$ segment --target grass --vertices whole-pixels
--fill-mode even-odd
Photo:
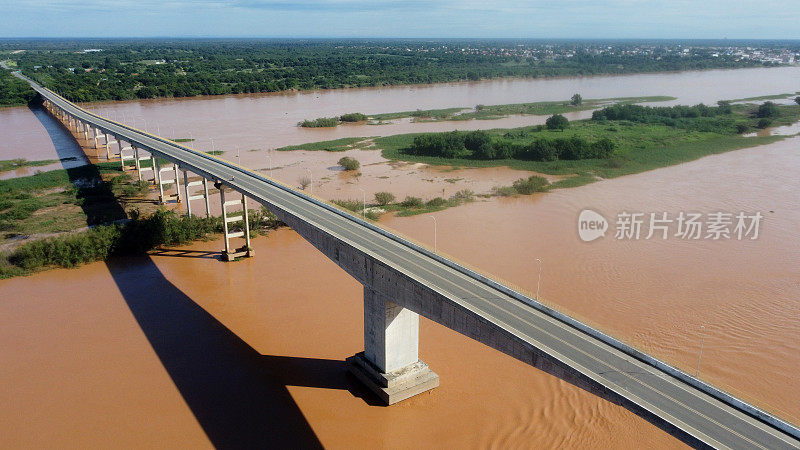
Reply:
[[[535,127],[526,127],[509,130],[502,129],[488,130],[494,136],[503,136],[513,141],[523,142],[531,137],[548,138],[577,136],[593,141],[603,137],[611,139],[616,145],[614,157],[610,159],[561,160],[553,161],[530,161],[513,159],[499,160],[481,160],[462,158],[446,158],[410,155],[403,151],[411,146],[416,133],[375,138],[376,147],[380,148],[386,159],[419,162],[434,165],[454,165],[466,167],[487,167],[502,166],[554,175],[578,175],[553,184],[553,188],[570,187],[588,183],[600,178],[612,178],[694,160],[707,155],[770,143],[785,138],[781,136],[749,137],[713,132],[693,131],[669,126],[618,121],[596,122],[591,120],[573,121],[570,128],[565,131],[552,131]],[[772,124],[787,124],[800,120],[800,109],[796,106],[781,106],[781,117],[774,120]],[[739,108],[739,120],[752,121],[750,109]]]
[[[192,138],[176,138],[171,140],[174,142],[178,143],[191,142],[195,140]]]
[[[118,205],[130,203],[149,189],[148,184],[139,182],[127,174],[121,174],[118,163],[101,163],[94,166],[85,166],[69,169],[54,170],[33,175],[5,180],[0,180],[0,243],[22,236],[65,232],[96,224],[125,218],[124,210]]]
[[[59,162],[59,160],[41,160],[29,161],[23,158],[16,158],[18,159],[6,160],[0,160],[0,172],[3,172],[13,170],[24,167],[31,167],[42,166],[51,164]]]
[[[420,198],[414,197],[406,197],[404,200],[380,205],[372,203],[368,203],[364,206],[363,200],[349,199],[332,200],[331,203],[341,208],[355,213],[359,215],[365,212],[365,217],[376,221],[382,213],[392,212],[399,216],[403,217],[439,211],[469,202],[474,201],[475,196],[474,192],[465,189],[460,191],[448,198],[436,197],[426,201]],[[392,194],[384,192],[383,194]]]
[[[325,141],[280,147],[275,150],[280,151],[293,151],[297,150],[337,152],[344,151],[356,148],[363,148],[370,144],[368,140],[372,138],[364,137],[348,137],[334,140]]]
[[[218,217],[206,218],[179,216],[172,211],[161,209],[146,217],[137,217],[123,225],[106,225],[93,228],[89,230],[25,243],[9,254],[2,255],[0,259],[0,278],[25,275],[52,267],[72,268],[88,262],[107,259],[113,255],[140,254],[162,245],[180,245],[194,240],[205,239],[209,234],[222,232],[222,220]],[[251,232],[264,233],[281,225],[277,218],[263,207],[260,211],[249,210],[250,216]]]
[[[214,150],[210,151],[204,152],[210,155],[218,156],[223,154],[226,152],[219,150]]]
[[[675,100],[675,97],[663,96],[644,96],[642,97],[626,97],[584,100],[580,105],[574,106],[570,104],[570,100],[496,105],[478,105],[475,109],[469,108],[454,108],[410,111],[378,114],[371,116],[374,121],[381,121],[410,117],[418,121],[441,121],[464,120],[489,120],[498,119],[511,115],[549,115],[594,109],[610,103],[628,104],[633,103],[658,102]]]
[[[796,95],[800,94],[800,91],[794,93],[789,93],[769,95],[760,96],[743,98],[730,100],[730,102],[747,102],[758,101],[771,100],[784,99],[796,96]]]

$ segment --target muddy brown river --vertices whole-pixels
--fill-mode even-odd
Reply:
[[[105,446],[130,447],[278,445],[400,447],[680,448],[682,444],[633,414],[427,320],[421,322],[421,356],[441,377],[441,387],[386,409],[345,374],[343,359],[363,349],[361,286],[292,231],[282,229],[255,240],[256,258],[229,264],[217,261],[221,241],[201,242],[177,250],[0,281],[0,439],[1,447]],[[477,201],[464,206],[409,218],[383,217],[381,224],[431,246],[436,218],[438,250],[532,293],[537,290],[537,257],[542,260],[541,299],[694,374],[702,341],[699,377],[799,424],[800,418],[800,242],[796,237],[800,218],[800,136],[772,144],[708,157],[694,162],[540,195]],[[442,93],[433,87],[371,89],[284,95],[142,102],[96,106],[145,114],[160,125],[204,130],[230,114],[230,124],[208,132],[230,133],[221,141],[244,148],[273,136],[265,147],[315,140],[290,124],[300,119],[358,110],[366,113],[408,109],[559,99],[580,91],[585,98],[637,95],[676,95],[682,103],[795,91],[799,68],[589,78],[570,80],[519,80],[441,85]],[[273,176],[291,183],[309,167],[316,175],[315,194],[325,198],[360,198],[380,190],[427,197],[468,187],[479,193],[527,174],[505,168],[456,170],[385,162],[376,151],[351,151],[363,164],[361,178],[331,169],[342,153],[275,152]],[[578,238],[577,217],[583,208],[592,208],[613,223],[620,212],[667,213],[759,212],[764,215],[758,240],[615,239],[613,231],[589,244]],[[26,142],[54,141],[38,135],[50,127],[25,109],[0,110],[5,134],[8,114],[16,115]],[[262,115],[282,104],[291,115],[280,128],[234,133],[234,124],[272,123]],[[240,151],[245,165],[266,171],[265,153]],[[391,105],[372,105],[379,92]],[[486,96],[462,94],[479,86]],[[408,99],[409,93],[427,89],[427,94]],[[399,124],[412,130],[420,124]]]

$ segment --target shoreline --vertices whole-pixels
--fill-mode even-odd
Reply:
[[[498,81],[531,80],[554,80],[573,79],[577,80],[601,78],[612,78],[625,76],[692,73],[704,73],[714,71],[728,71],[763,69],[774,69],[794,67],[800,67],[800,65],[783,65],[779,66],[764,66],[729,68],[714,68],[690,70],[676,70],[611,73],[584,75],[570,75],[535,77],[526,77],[518,76],[487,78],[479,80],[458,80],[434,83],[392,84],[377,86],[358,86],[334,88],[300,89],[293,89],[281,91],[235,94],[203,95],[188,97],[166,97],[120,100],[105,100],[93,102],[87,102],[75,103],[80,106],[89,105],[115,105],[132,102],[143,102],[148,103],[169,100],[183,101],[228,98],[247,98],[285,96],[300,94],[305,94],[335,92],[344,92],[360,90],[377,90],[389,88],[401,88],[406,87],[413,88],[436,87],[447,85],[467,85],[484,84]]]

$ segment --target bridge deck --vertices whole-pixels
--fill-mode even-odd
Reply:
[[[800,448],[798,436],[789,434],[659,369],[632,356],[597,338],[539,310],[404,243],[400,238],[391,238],[347,216],[324,207],[301,194],[234,165],[94,115],[26,79],[46,98],[70,114],[145,148],[150,149],[203,175],[217,179],[257,200],[273,204],[329,234],[359,249],[385,264],[402,272],[500,327],[601,384],[606,388],[686,433],[699,443],[718,448]]]

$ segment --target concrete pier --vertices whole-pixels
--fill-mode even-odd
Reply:
[[[397,304],[366,285],[364,291],[364,351],[347,359],[348,370],[382,399],[388,406],[439,386],[439,376],[418,358],[419,328],[419,315]]]
[[[219,188],[223,223],[223,227],[225,248],[222,253],[222,261],[233,261],[237,258],[242,257],[250,257],[254,256],[254,251],[251,246],[249,231],[249,220],[247,207],[246,196],[242,194],[240,199],[226,201],[226,194],[225,187],[221,182],[216,182],[215,187]],[[240,238],[244,239],[244,246],[234,249],[231,247],[230,238]],[[233,211],[242,213],[239,215],[229,215],[228,207],[241,205],[241,211]],[[230,231],[230,223],[241,222],[241,231]]]

